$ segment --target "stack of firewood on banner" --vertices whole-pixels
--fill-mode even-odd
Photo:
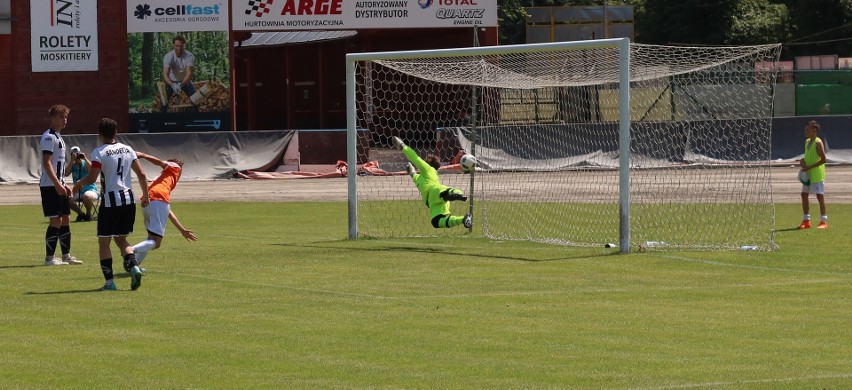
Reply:
[[[191,112],[194,105],[198,105],[198,112],[216,112],[229,111],[231,106],[230,99],[230,92],[228,87],[220,82],[216,81],[201,81],[194,83],[196,91],[192,96],[188,96],[183,90],[176,94],[172,93],[170,96],[166,92],[167,87],[164,82],[160,81],[157,84],[157,92],[149,108],[141,106],[137,107],[137,112],[160,112],[161,102],[168,100],[167,112]]]

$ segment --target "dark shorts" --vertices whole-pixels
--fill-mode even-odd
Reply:
[[[125,236],[130,235],[133,231],[133,227],[135,223],[136,213],[136,204],[113,207],[104,207],[103,202],[98,210],[97,233],[98,237],[106,237]]]
[[[44,216],[50,218],[70,215],[69,197],[59,195],[56,190],[52,185],[51,187],[40,187],[43,212]]]

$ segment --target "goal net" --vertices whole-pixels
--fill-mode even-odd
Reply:
[[[765,65],[777,62],[780,45],[733,47],[677,47],[636,44],[621,38],[595,41],[421,51],[352,54],[348,55],[350,237],[407,237],[463,235],[462,228],[434,229],[428,211],[405,169],[407,159],[392,145],[392,136],[399,136],[422,157],[431,154],[442,159],[441,181],[470,195],[472,204],[453,202],[452,214],[473,213],[473,233],[500,240],[524,240],[580,246],[598,246],[616,242],[625,253],[631,248],[734,249],[746,246],[773,249],[774,211],[770,181],[770,135],[775,72]],[[463,173],[457,162],[462,153],[474,154],[480,163],[472,174]]]

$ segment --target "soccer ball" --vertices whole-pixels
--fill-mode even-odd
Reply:
[[[798,178],[798,179],[803,185],[808,186],[810,185],[810,181],[809,174],[805,171],[799,171]]]
[[[462,167],[466,172],[472,169],[476,166],[477,162],[476,158],[473,156],[469,154],[464,154],[460,159],[460,164]]]

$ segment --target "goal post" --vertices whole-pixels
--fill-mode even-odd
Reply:
[[[629,253],[632,248],[660,248],[731,249],[745,244],[773,248],[774,210],[769,179],[771,116],[775,71],[757,71],[757,64],[778,61],[779,45],[697,48],[631,44],[627,38],[572,42],[396,52],[356,53],[346,55],[348,198],[349,238],[386,237],[462,236],[462,229],[433,229],[418,192],[403,168],[407,161],[390,141],[398,135],[422,157],[431,154],[442,159],[441,179],[444,184],[476,195],[474,231],[492,239],[525,240],[571,245],[595,246],[616,241],[621,252]],[[479,163],[474,175],[463,174],[456,163],[461,152],[475,154]],[[453,214],[464,214],[468,205],[453,205]],[[471,116],[477,117],[474,130],[468,121]]]

